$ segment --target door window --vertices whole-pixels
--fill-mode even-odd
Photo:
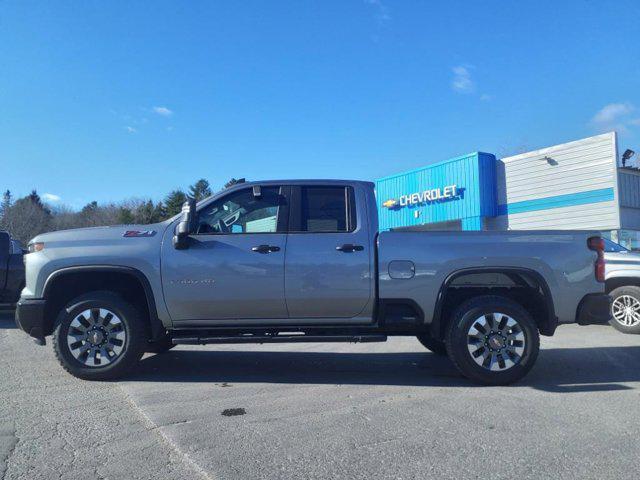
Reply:
[[[292,229],[296,231],[321,233],[322,232],[349,232],[355,230],[355,215],[352,208],[353,204],[352,189],[343,187],[301,187],[300,192],[300,214],[299,225],[292,225]]]
[[[251,233],[274,233],[278,231],[278,218],[284,198],[280,195],[280,187],[263,187],[259,196],[255,196],[252,188],[244,189],[232,193],[208,205],[198,213],[198,234],[228,234]]]

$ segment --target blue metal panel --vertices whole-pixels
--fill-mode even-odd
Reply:
[[[478,168],[480,176],[480,200],[481,216],[497,216],[497,161],[493,154],[478,152]]]
[[[477,218],[481,225],[482,216],[494,216],[497,210],[496,201],[496,161],[494,155],[477,152],[400,174],[387,177],[376,181],[376,190],[379,215],[380,231],[396,227],[417,225],[470,218]],[[410,205],[387,208],[382,204],[388,200],[397,200],[402,196],[434,189],[442,189],[453,184],[457,187],[459,195],[453,198],[442,200],[420,202]],[[476,220],[469,222],[470,227],[475,230]]]
[[[621,169],[618,174],[619,190],[619,202],[622,207],[640,208],[640,176],[630,173],[626,173]]]
[[[468,217],[470,218],[465,218],[461,220],[462,226],[462,230],[469,231],[478,231],[482,230],[482,217]]]

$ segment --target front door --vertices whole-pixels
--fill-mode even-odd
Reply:
[[[358,218],[355,206],[356,191],[350,186],[304,186],[291,188],[291,216],[285,263],[285,291],[288,310],[290,318],[321,318],[350,319],[361,316],[370,322],[373,278],[371,270],[372,256],[367,218]]]
[[[213,324],[232,319],[278,319],[287,317],[284,289],[284,261],[286,246],[286,225],[288,214],[284,187],[274,186],[265,186],[261,188],[248,187],[233,191],[213,201],[198,211],[198,231],[190,237],[190,244],[187,249],[177,250],[172,247],[170,239],[173,232],[169,232],[163,244],[162,269],[162,280],[167,307],[173,320],[178,323]]]

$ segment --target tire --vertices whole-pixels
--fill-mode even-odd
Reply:
[[[534,365],[539,352],[539,335],[537,326],[529,313],[518,304],[507,298],[498,296],[483,296],[473,298],[464,303],[454,313],[447,330],[446,343],[448,355],[460,372],[473,382],[485,385],[505,385],[513,383],[524,377]]]
[[[612,298],[612,304],[611,308],[612,318],[609,323],[616,329],[621,332],[629,334],[640,334],[640,287],[632,286],[621,286],[609,293]],[[625,312],[626,307],[631,310]]]
[[[427,334],[421,334],[417,336],[418,341],[426,348],[430,351],[437,355],[443,356],[447,355],[446,345],[444,341],[438,340],[433,338]]]
[[[165,353],[177,345],[173,344],[170,335],[167,335],[156,341],[148,343],[145,349],[145,351],[149,353],[160,354]]]
[[[143,316],[139,310],[116,293],[107,291],[95,291],[80,296],[72,300],[60,312],[57,319],[53,339],[54,352],[59,362],[66,371],[76,377],[87,380],[112,380],[122,377],[131,371],[144,353],[148,338]]]

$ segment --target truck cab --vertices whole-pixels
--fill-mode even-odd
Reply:
[[[593,232],[446,232],[378,231],[377,205],[372,182],[327,180],[288,180],[238,184],[199,203],[187,201],[181,214],[157,225],[94,228],[44,234],[31,240],[26,258],[27,282],[15,316],[19,326],[42,344],[51,333],[59,363],[72,374],[85,379],[117,378],[132,369],[144,352],[162,352],[177,344],[383,341],[392,335],[412,335],[433,352],[449,355],[463,374],[482,384],[506,384],[522,378],[534,364],[539,348],[539,335],[552,335],[560,323],[590,324],[609,321],[609,299],[604,292],[603,241]]]
[[[375,272],[374,257],[377,226],[372,224],[363,190],[356,184],[317,181],[299,185],[282,185],[277,182],[239,188],[198,208],[195,232],[189,235],[185,248],[176,249],[172,243],[173,231],[167,229],[162,244],[163,276],[162,280],[166,306],[174,325],[179,327],[224,325],[231,322],[235,325],[302,324],[371,325],[375,303]]]

